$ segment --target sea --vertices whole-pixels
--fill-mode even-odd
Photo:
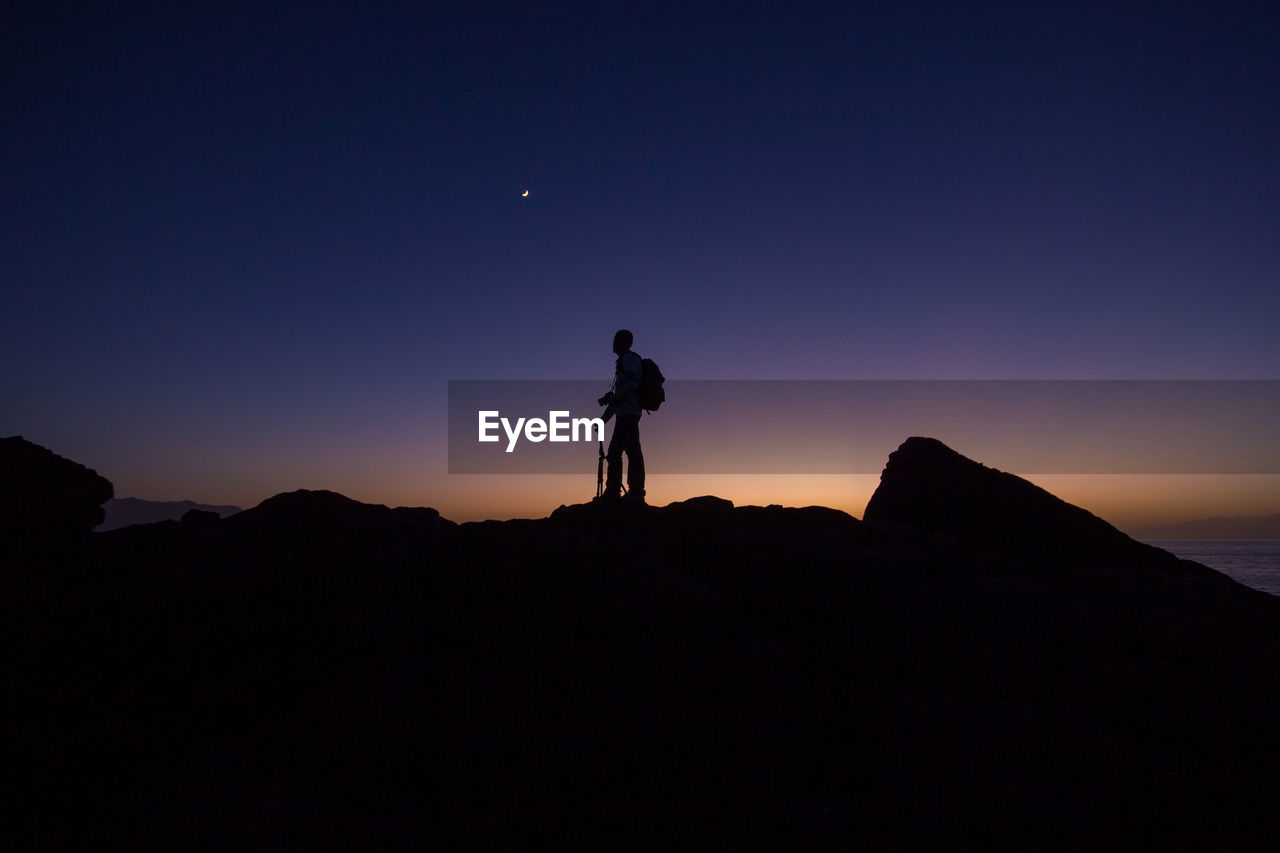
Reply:
[[[1256,540],[1202,540],[1182,539],[1178,540],[1145,540],[1147,544],[1164,549],[1181,558],[1195,561],[1220,571],[1243,584],[1280,597],[1280,539]]]

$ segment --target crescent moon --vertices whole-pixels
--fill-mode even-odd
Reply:
[[[522,193],[522,197],[528,197],[530,194],[529,190],[525,189]]]

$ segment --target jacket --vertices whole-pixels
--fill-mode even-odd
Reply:
[[[615,414],[640,416],[642,411],[638,401],[638,392],[642,368],[642,358],[637,354],[629,350],[617,358],[615,366],[615,375],[612,387],[614,398]]]

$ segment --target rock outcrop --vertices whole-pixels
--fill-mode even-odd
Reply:
[[[113,487],[110,481],[82,465],[64,458],[45,448],[16,436],[0,439],[0,542],[22,549],[65,546],[82,540],[104,517],[102,505],[112,497]]]
[[[863,519],[868,523],[905,526],[936,534],[942,534],[994,554],[1046,568],[1107,568],[1146,569],[1211,577],[1199,565],[1178,559],[1165,551],[1137,542],[1091,512],[1066,502],[1025,480],[970,460],[934,438],[911,437],[890,455],[879,486],[868,503]]]

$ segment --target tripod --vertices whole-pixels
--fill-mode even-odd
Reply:
[[[602,498],[605,493],[604,475],[606,456],[602,439],[599,443],[599,449],[597,471],[597,483],[596,498]],[[626,487],[622,486],[622,493],[626,494]]]

